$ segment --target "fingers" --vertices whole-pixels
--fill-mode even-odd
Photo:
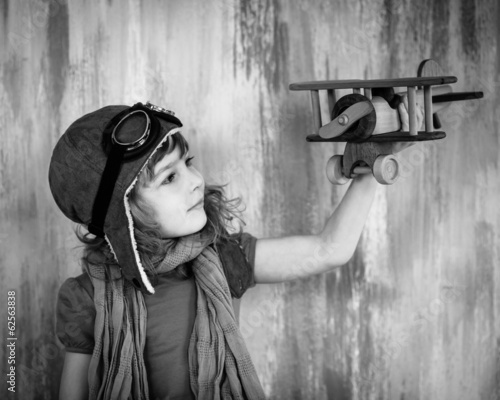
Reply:
[[[421,130],[424,119],[424,115],[423,106],[420,106],[417,102],[417,129]]]
[[[402,100],[406,110],[408,113],[409,108],[408,103],[408,97],[407,93],[404,93],[402,96]]]
[[[402,100],[398,107],[402,124],[402,131],[409,131],[409,116],[408,112],[409,112],[408,98],[407,93],[401,94]],[[416,102],[416,111],[415,109],[416,114],[417,130],[421,129],[424,119],[424,110],[423,106]]]
[[[403,102],[398,105],[398,107],[399,113],[402,125],[402,128],[400,128],[404,131],[408,131],[409,129],[409,117],[407,109]]]

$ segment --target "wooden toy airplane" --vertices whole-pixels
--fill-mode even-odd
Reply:
[[[457,78],[453,76],[444,76],[438,64],[432,60],[424,60],[419,66],[416,77],[393,79],[316,81],[290,84],[289,90],[310,90],[314,125],[314,132],[306,137],[307,142],[347,142],[343,157],[335,154],[327,163],[327,177],[333,184],[344,184],[359,174],[372,173],[380,184],[393,184],[399,176],[399,162],[393,151],[397,142],[410,142],[443,139],[447,134],[443,131],[434,131],[442,127],[436,113],[445,108],[453,101],[483,98],[483,92],[469,92],[453,93],[450,84],[457,82]],[[407,87],[409,123],[409,131],[401,131],[401,124],[397,107],[401,101],[403,93],[396,93],[394,89]],[[327,90],[330,121],[325,124],[322,123],[319,95],[319,90]],[[424,105],[425,131],[418,131],[416,115],[417,102]],[[335,89],[352,89],[353,93],[336,100]]]

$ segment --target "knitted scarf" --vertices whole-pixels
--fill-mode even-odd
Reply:
[[[188,355],[191,388],[197,399],[265,399],[264,394],[249,354],[235,319],[230,292],[218,254],[207,242],[206,234],[203,231],[181,238],[156,269],[158,273],[169,272],[179,265],[192,260],[197,293],[197,313],[190,341]],[[122,276],[118,266],[90,265],[88,271],[94,286],[94,299],[96,314],[94,333],[95,345],[89,368],[89,399],[148,400],[149,396],[147,376],[143,355],[145,347],[147,312],[143,294]]]

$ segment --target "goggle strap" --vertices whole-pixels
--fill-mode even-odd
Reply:
[[[104,237],[104,231],[103,229],[105,220],[118,175],[121,169],[124,152],[123,148],[119,146],[112,146],[105,166],[94,202],[92,212],[92,219],[88,227],[89,232],[99,237]]]

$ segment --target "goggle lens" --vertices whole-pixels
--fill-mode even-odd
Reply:
[[[150,118],[146,112],[142,110],[137,110],[128,114],[120,120],[118,124],[114,128],[111,137],[114,144],[125,147],[125,151],[133,150],[143,145],[146,141],[151,131],[151,122]]]

